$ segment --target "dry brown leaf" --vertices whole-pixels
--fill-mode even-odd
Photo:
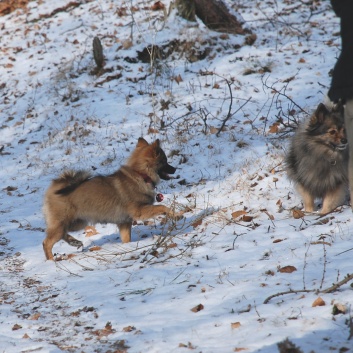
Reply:
[[[22,329],[22,326],[18,324],[15,324],[12,328],[13,331],[17,330]]]
[[[122,42],[122,44],[123,48],[126,49],[127,49],[131,48],[133,44],[131,40],[129,39]]]
[[[151,10],[154,11],[163,10],[165,8],[164,4],[160,1],[155,2],[151,7]]]
[[[177,82],[177,84],[178,84],[183,81],[183,80],[180,74],[179,75],[174,77],[175,82]]]
[[[101,246],[94,246],[90,248],[89,247],[89,251],[93,252],[94,251],[98,251],[102,249]]]
[[[112,328],[111,324],[108,322],[104,328],[93,331],[91,332],[100,338],[106,336],[110,335],[111,334],[116,332],[116,330]]]
[[[176,248],[177,246],[177,244],[173,242],[173,243],[168,244],[167,248]]]
[[[276,239],[272,242],[274,243],[278,243],[283,241],[285,239]]]
[[[244,348],[240,347],[238,348],[234,348],[234,352],[239,352],[247,350],[247,348]]]
[[[95,235],[98,234],[99,234],[94,226],[86,226],[84,230],[85,234],[86,237],[90,237]]]
[[[194,229],[198,227],[198,226],[202,224],[203,219],[201,219],[203,218],[199,219],[195,221],[191,224]]]
[[[148,129],[148,134],[155,134],[159,133],[159,130],[151,127]]]
[[[250,222],[252,221],[254,217],[252,216],[247,215],[243,215],[241,218],[241,221],[246,222]]]
[[[159,257],[159,252],[156,250],[152,251],[151,251],[150,255],[151,255],[157,258]]]
[[[204,306],[202,304],[198,304],[198,305],[194,307],[191,309],[190,310],[195,313],[196,313],[204,309]]]
[[[215,127],[211,126],[210,125],[209,130],[211,134],[216,134],[217,133],[219,129]]]
[[[40,313],[36,313],[34,314],[28,318],[30,319],[28,320],[38,320],[40,318],[41,314]]]
[[[189,344],[179,343],[179,347],[182,348],[194,349],[197,347],[193,346],[194,345],[190,342],[187,343]]]
[[[278,272],[283,273],[291,273],[295,271],[297,271],[296,267],[292,266],[289,265],[289,266],[280,267],[278,270]]]
[[[304,63],[307,61],[303,58],[300,58],[298,62],[300,63]]]
[[[301,212],[303,211],[297,209],[293,209],[292,212],[294,218],[297,219],[303,218],[305,216],[304,212]]]
[[[240,211],[236,211],[231,214],[232,218],[236,219],[237,218],[239,217],[247,214],[247,212],[243,210],[238,210]]]
[[[231,327],[232,329],[236,329],[240,327],[241,325],[241,323],[239,322],[233,322],[235,323],[231,323]]]
[[[279,131],[279,123],[278,122],[274,123],[274,124],[270,126],[269,131],[269,133],[278,133]]]
[[[123,332],[131,332],[137,329],[133,326],[128,326],[123,328]]]
[[[313,241],[315,242],[310,242],[310,245],[320,245],[318,244],[322,245],[325,245],[332,246],[332,244],[328,242],[322,241]]]
[[[312,307],[323,306],[327,305],[326,304],[324,300],[320,297],[319,297],[313,302]]]
[[[31,337],[26,333],[25,333],[22,338],[24,339],[28,339]]]

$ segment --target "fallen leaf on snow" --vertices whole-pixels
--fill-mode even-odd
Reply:
[[[254,217],[253,216],[245,215],[243,216],[242,216],[240,220],[244,222],[250,222],[252,221]]]
[[[247,212],[243,210],[238,210],[240,211],[236,211],[231,214],[233,219],[239,218],[241,216],[246,215]]]
[[[179,343],[179,347],[184,348],[193,349],[197,348],[190,342],[187,343],[189,344]]]
[[[198,226],[202,224],[203,219],[201,219],[203,218],[199,219],[195,221],[191,224],[194,229],[198,227]]]
[[[324,300],[320,297],[319,297],[313,302],[312,307],[323,306],[326,304]]]
[[[22,329],[22,326],[18,324],[15,324],[12,328],[13,331],[17,330]]]
[[[315,242],[311,242],[310,245],[316,245],[320,244],[321,245],[325,245],[332,246],[332,244],[328,242],[322,241],[313,241]]]
[[[40,313],[36,313],[34,314],[28,318],[30,319],[28,320],[38,320],[40,318],[41,314]]]
[[[131,332],[137,329],[133,326],[128,326],[123,328],[123,332]]]
[[[111,334],[116,332],[116,330],[112,328],[112,325],[108,322],[104,328],[103,329],[99,329],[94,331],[91,332],[99,337],[99,338],[110,335]]]
[[[292,212],[294,218],[297,219],[303,218],[306,215],[300,210],[294,209]]]
[[[183,80],[180,74],[179,75],[174,77],[174,81],[178,84],[183,81]]]
[[[164,4],[160,1],[155,2],[151,7],[151,10],[154,11],[163,10],[165,8]]]
[[[94,226],[86,226],[84,230],[85,232],[85,236],[88,237],[95,236],[93,235],[99,234]]]
[[[233,322],[235,323],[231,323],[231,327],[232,329],[236,329],[240,327],[241,325],[241,323],[239,322]]]
[[[195,313],[200,311],[204,309],[204,306],[202,304],[198,304],[198,305],[192,308],[191,311]]]
[[[93,252],[94,251],[98,251],[102,249],[100,246],[94,246],[90,248],[89,251]]]
[[[283,273],[291,273],[295,271],[297,271],[296,267],[292,266],[289,265],[289,266],[280,267],[278,270],[278,272]]]
[[[279,127],[280,123],[277,122],[275,123],[271,126],[270,125],[269,132],[270,133],[278,133],[279,131]]]

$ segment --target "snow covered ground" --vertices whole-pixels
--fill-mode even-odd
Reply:
[[[353,218],[348,204],[322,219],[316,213],[295,219],[292,209],[301,207],[301,200],[286,177],[283,160],[293,125],[311,113],[324,98],[330,83],[329,73],[340,51],[339,22],[327,1],[271,0],[228,0],[227,4],[244,18],[246,26],[258,37],[253,45],[246,45],[245,36],[219,33],[210,30],[201,22],[189,23],[177,16],[167,0],[161,0],[166,11],[152,9],[155,2],[144,0],[118,1],[85,1],[44,0],[32,2],[0,18],[0,181],[0,270],[0,351],[6,353],[31,352],[196,352],[209,353],[244,352],[269,353],[278,352],[277,344],[287,338],[304,352],[353,352],[353,324],[351,316],[352,289],[348,283],[329,293],[324,291],[351,273]],[[164,203],[185,211],[185,219],[173,224],[154,220],[134,225],[132,243],[122,245],[116,225],[95,225],[98,234],[90,236],[83,231],[73,234],[85,244],[82,252],[60,242],[54,246],[55,253],[68,255],[68,260],[53,262],[45,261],[42,248],[45,226],[41,210],[43,195],[51,180],[66,167],[83,168],[103,174],[112,173],[125,161],[141,135],[149,141],[160,138],[172,164],[178,168],[176,179],[161,183],[157,190],[165,195]],[[92,42],[95,36],[101,40],[106,61],[99,72],[93,59]],[[152,61],[146,49],[153,44],[165,52]],[[217,132],[229,114],[224,131]],[[269,297],[287,291],[292,293]]]

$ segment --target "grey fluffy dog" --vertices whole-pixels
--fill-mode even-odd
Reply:
[[[301,124],[293,137],[285,160],[288,176],[296,185],[298,191],[303,198],[304,208],[306,212],[314,212],[314,202],[316,198],[322,199],[323,203],[320,213],[326,214],[332,211],[338,206],[343,204],[347,195],[348,187],[348,160],[349,156],[346,132],[344,124],[343,107],[340,105],[328,110],[324,104],[320,103],[315,112],[311,117]]]

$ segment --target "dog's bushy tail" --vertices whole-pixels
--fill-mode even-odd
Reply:
[[[88,180],[92,178],[92,176],[90,172],[83,170],[77,170],[79,171],[71,170],[65,170],[57,179],[53,180],[53,183],[56,183],[65,185],[64,187],[56,191],[55,194],[63,195],[67,195],[71,193],[73,191],[80,185]]]

